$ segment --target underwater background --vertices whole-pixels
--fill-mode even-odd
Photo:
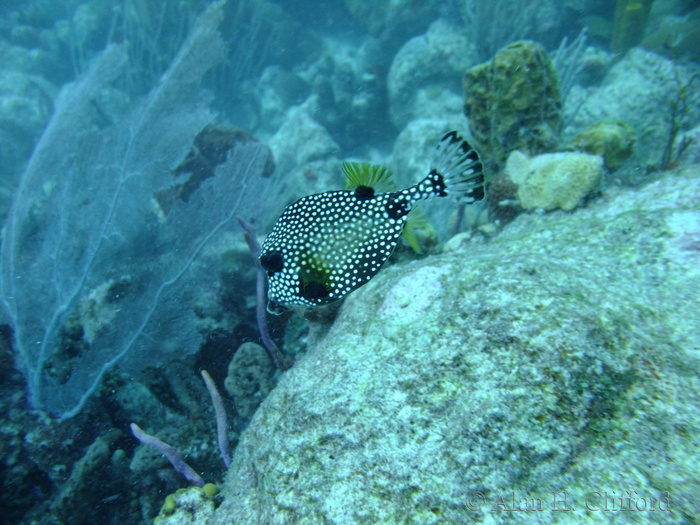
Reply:
[[[0,271],[0,511],[3,524],[225,524],[699,523],[700,513],[700,3],[696,0],[326,0],[226,0],[0,0],[0,219],[3,225]],[[466,207],[448,199],[422,204],[411,233],[373,280],[337,304],[274,316],[265,314],[264,273],[257,267],[257,246],[288,204],[306,195],[343,188],[343,160],[387,165],[398,188],[408,187],[427,175],[435,146],[452,129],[468,138],[481,154],[488,182],[484,202]]]

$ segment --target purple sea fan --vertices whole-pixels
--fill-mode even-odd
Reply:
[[[31,404],[65,418],[76,415],[101,382],[102,377],[117,365],[125,372],[137,375],[148,366],[163,365],[187,352],[197,352],[200,342],[193,304],[218,273],[218,259],[204,250],[232,223],[235,214],[250,215],[271,181],[260,177],[271,154],[265,146],[251,141],[238,144],[215,170],[187,199],[176,199],[164,210],[155,198],[183,184],[186,179],[172,172],[189,153],[196,136],[214,117],[209,108],[210,97],[200,89],[201,77],[222,58],[223,43],[216,27],[222,18],[222,3],[214,3],[200,16],[175,59],[151,91],[121,116],[109,120],[100,105],[112,82],[128,64],[126,45],[112,45],[103,52],[80,80],[64,88],[56,103],[56,111],[35,150],[19,186],[3,239],[0,279],[0,297],[13,327],[17,366],[26,374]]]

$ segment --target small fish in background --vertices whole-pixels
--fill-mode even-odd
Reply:
[[[386,167],[360,163],[343,162],[343,171],[355,189],[333,191],[307,196],[288,206],[262,244],[259,262],[268,275],[269,285],[267,310],[274,315],[295,307],[312,307],[332,303],[365,284],[377,273],[393,251],[405,228],[410,211],[419,200],[450,196],[465,204],[481,201],[485,196],[483,167],[477,152],[455,132],[451,130],[438,144],[431,170],[425,178],[411,187],[397,191],[380,193],[375,191],[391,177]]]

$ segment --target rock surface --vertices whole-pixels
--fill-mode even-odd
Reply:
[[[362,289],[348,297],[328,335],[287,373],[262,405],[241,438],[224,490],[225,500],[210,524],[239,523],[501,523],[531,523],[545,515],[550,523],[604,523],[620,514],[604,511],[604,492],[637,491],[629,505],[655,505],[656,511],[636,511],[636,523],[682,523],[684,515],[697,515],[700,465],[695,434],[700,416],[698,308],[696,290],[700,289],[700,175],[696,172],[673,173],[639,190],[610,190],[603,199],[575,212],[520,216],[491,242],[473,238],[454,251],[386,269]],[[544,512],[506,512],[514,506],[540,506]]]
[[[391,119],[396,129],[401,130],[413,119],[422,118],[442,118],[460,114],[462,101],[459,94],[460,88],[459,81],[465,70],[476,63],[476,50],[467,37],[459,29],[439,19],[431,25],[424,35],[417,36],[406,42],[393,59],[387,78],[387,86]]]

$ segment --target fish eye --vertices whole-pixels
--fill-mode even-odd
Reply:
[[[260,263],[263,269],[267,271],[270,275],[271,274],[281,271],[284,265],[284,259],[281,253],[277,251],[271,251],[273,252],[268,252],[260,256]]]

